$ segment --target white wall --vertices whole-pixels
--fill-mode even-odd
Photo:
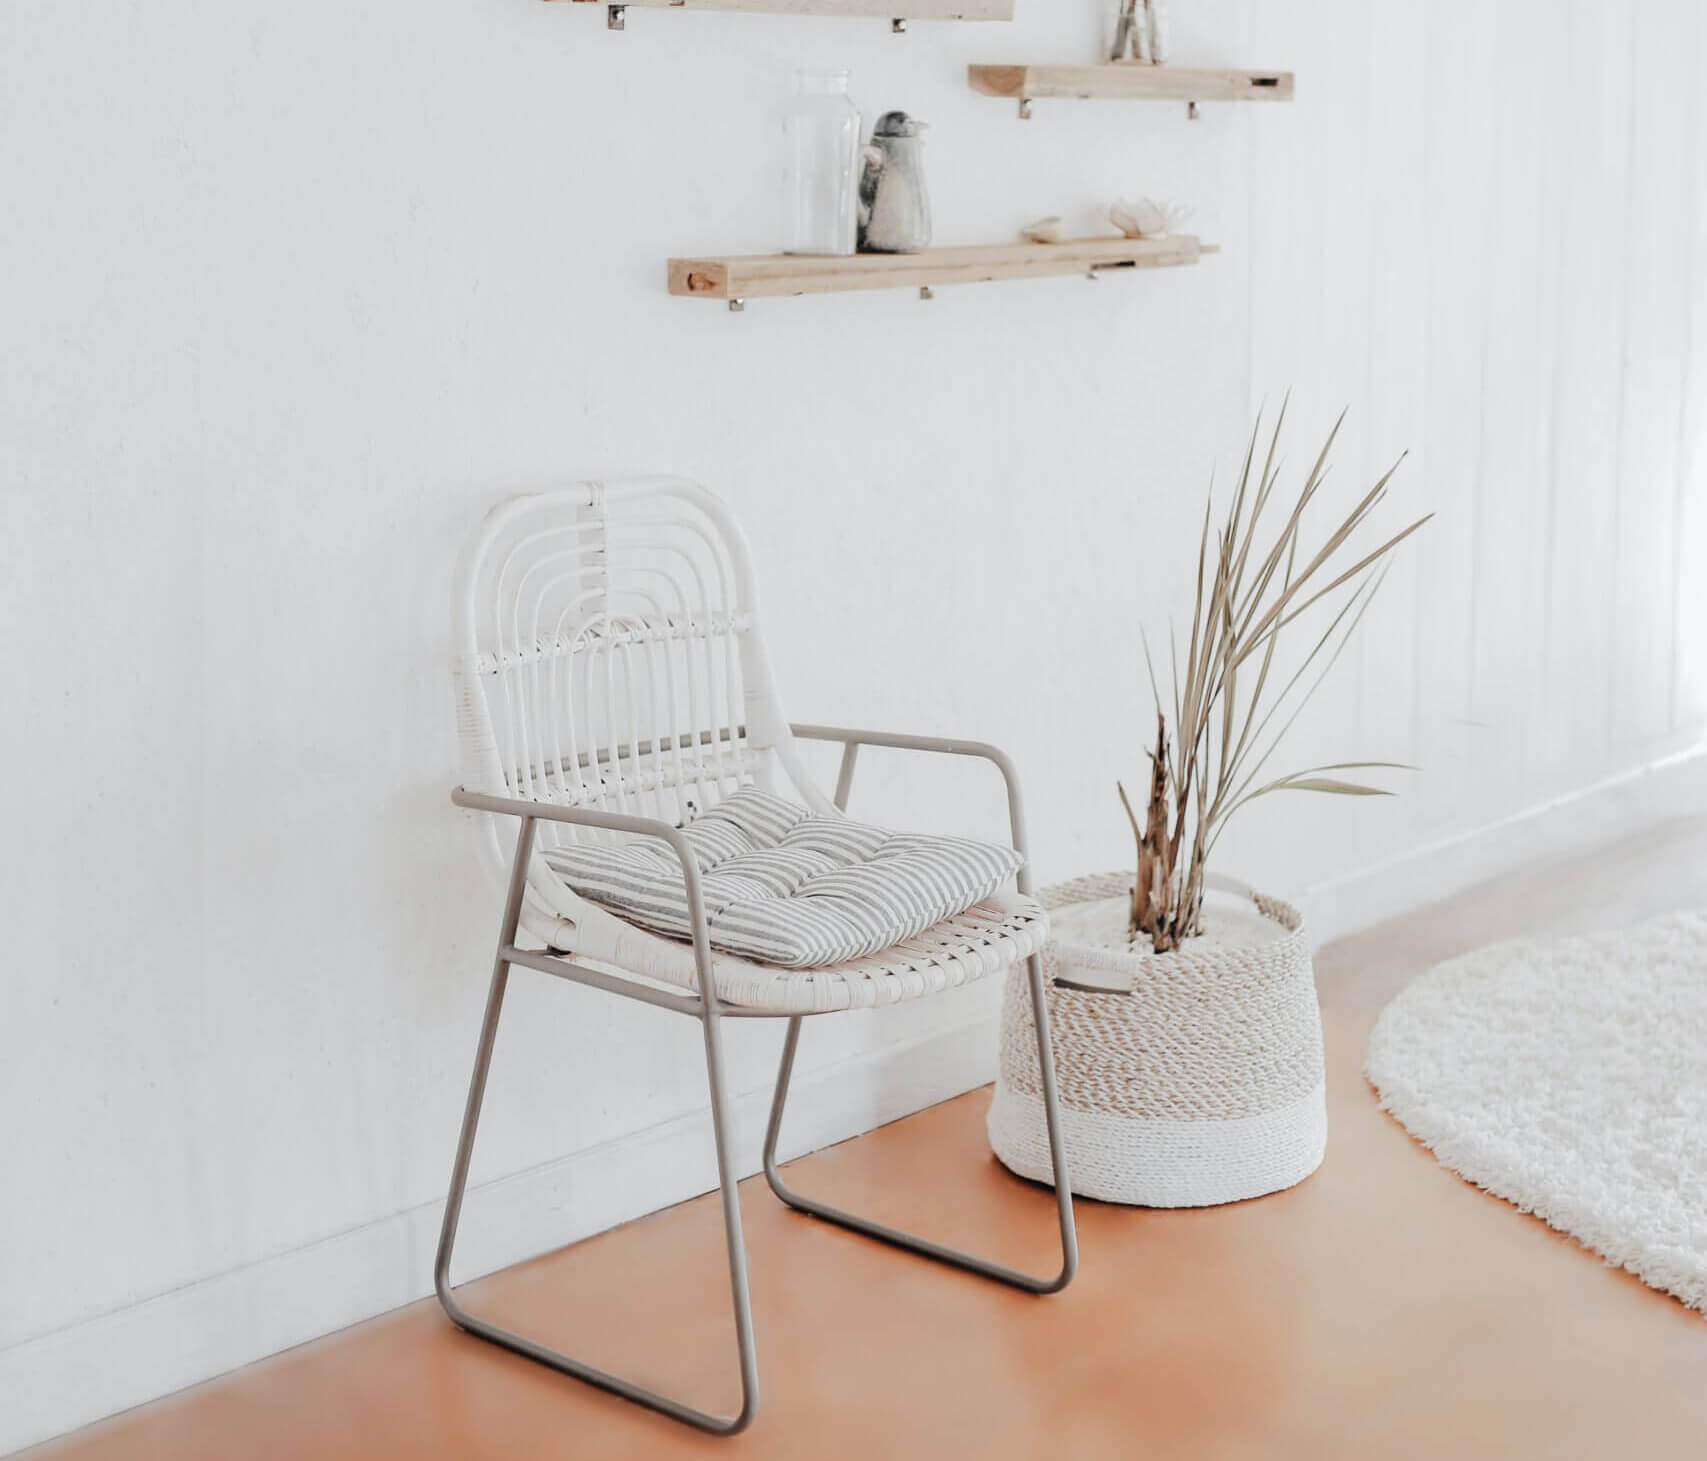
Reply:
[[[0,6],[0,441],[6,796],[0,892],[8,966],[0,998],[0,1375],[48,1389],[91,1320],[433,1204],[445,1181],[496,912],[445,797],[455,762],[445,661],[448,575],[458,540],[495,496],[581,474],[656,468],[696,474],[734,502],[761,564],[781,685],[799,717],[985,736],[1010,746],[1028,777],[1037,863],[1046,880],[1121,862],[1128,842],[1111,783],[1137,773],[1146,697],[1134,629],[1188,613],[1186,549],[1210,467],[1231,468],[1252,409],[1293,387],[1295,462],[1349,401],[1337,490],[1350,493],[1408,446],[1399,505],[1440,514],[1388,588],[1297,748],[1419,762],[1404,799],[1375,806],[1287,804],[1252,813],[1227,861],[1279,891],[1336,881],[1697,740],[1707,699],[1707,584],[1704,20],[1692,0],[1457,7],[1204,0],[1175,7],[1178,59],[1295,67],[1294,107],[1039,103],[1032,122],[964,87],[966,61],[1092,56],[1113,2],[1022,0],[1013,26],[878,24],[635,11],[617,36],[597,8],[507,0],[90,7],[10,0]],[[1189,200],[1222,253],[1197,269],[939,291],[753,302],[743,316],[663,293],[667,255],[775,246],[775,113],[791,67],[849,65],[861,103],[926,116],[940,242],[993,240],[1050,211],[1087,230],[1108,198],[1144,190]],[[656,1013],[524,978],[513,996],[475,1180],[525,1171],[692,1115],[704,1101],[695,1032]],[[870,758],[855,812],[1001,831],[987,782]],[[859,1074],[863,1055],[987,1019],[993,989],[812,1030],[804,1061]],[[241,1312],[213,1338],[139,1327],[108,1369],[144,1374],[142,1345],[195,1351],[155,1389],[264,1350],[265,1315]],[[0,1432],[0,1449],[143,1395],[88,1380]],[[736,1082],[752,1093],[770,1076],[776,1031],[734,1032]],[[680,1195],[607,1160],[634,1205]],[[415,1254],[391,1301],[427,1282]]]

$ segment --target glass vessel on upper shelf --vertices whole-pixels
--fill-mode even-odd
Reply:
[[[784,123],[787,175],[787,221],[785,251],[792,254],[851,255],[856,250],[858,184],[862,158],[861,115],[848,93],[849,73],[845,71],[798,72]]]

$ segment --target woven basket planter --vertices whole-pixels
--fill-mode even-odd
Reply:
[[[1325,1152],[1326,1122],[1322,1033],[1308,945],[1298,912],[1285,903],[1246,891],[1247,903],[1275,925],[1265,940],[1246,946],[1193,941],[1180,951],[1161,955],[1052,935],[1043,955],[1062,1120],[1074,1193],[1103,1200],[1158,1207],[1203,1206],[1255,1197],[1296,1184],[1318,1167]],[[992,1147],[1006,1166],[1023,1177],[1049,1183],[1051,1166],[1026,973],[1023,963],[1010,971],[1003,1010],[1000,1072],[987,1126]],[[1124,911],[1132,886],[1130,873],[1086,877],[1046,891],[1041,901],[1053,911],[1116,898]],[[1115,983],[1131,993],[1069,987]],[[1216,909],[1211,903],[1205,917],[1213,932]]]

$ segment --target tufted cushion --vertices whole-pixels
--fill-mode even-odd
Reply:
[[[822,816],[753,787],[745,787],[683,829],[698,864],[710,940],[714,947],[759,962],[790,967],[812,967],[870,955],[916,935],[987,898],[1017,873],[1022,859],[1012,850],[972,840],[893,832],[835,816]],[[541,856],[575,893],[645,928],[678,937],[692,936],[677,854],[664,843],[646,838],[624,846],[577,846],[546,850]]]

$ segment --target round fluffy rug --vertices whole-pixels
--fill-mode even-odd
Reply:
[[[1615,1265],[1707,1312],[1707,913],[1680,913],[1615,933],[1498,944],[1443,964],[1417,978],[1383,1010],[1367,1046],[1365,1070],[1383,1105],[1448,1168],[1586,1244]]]

